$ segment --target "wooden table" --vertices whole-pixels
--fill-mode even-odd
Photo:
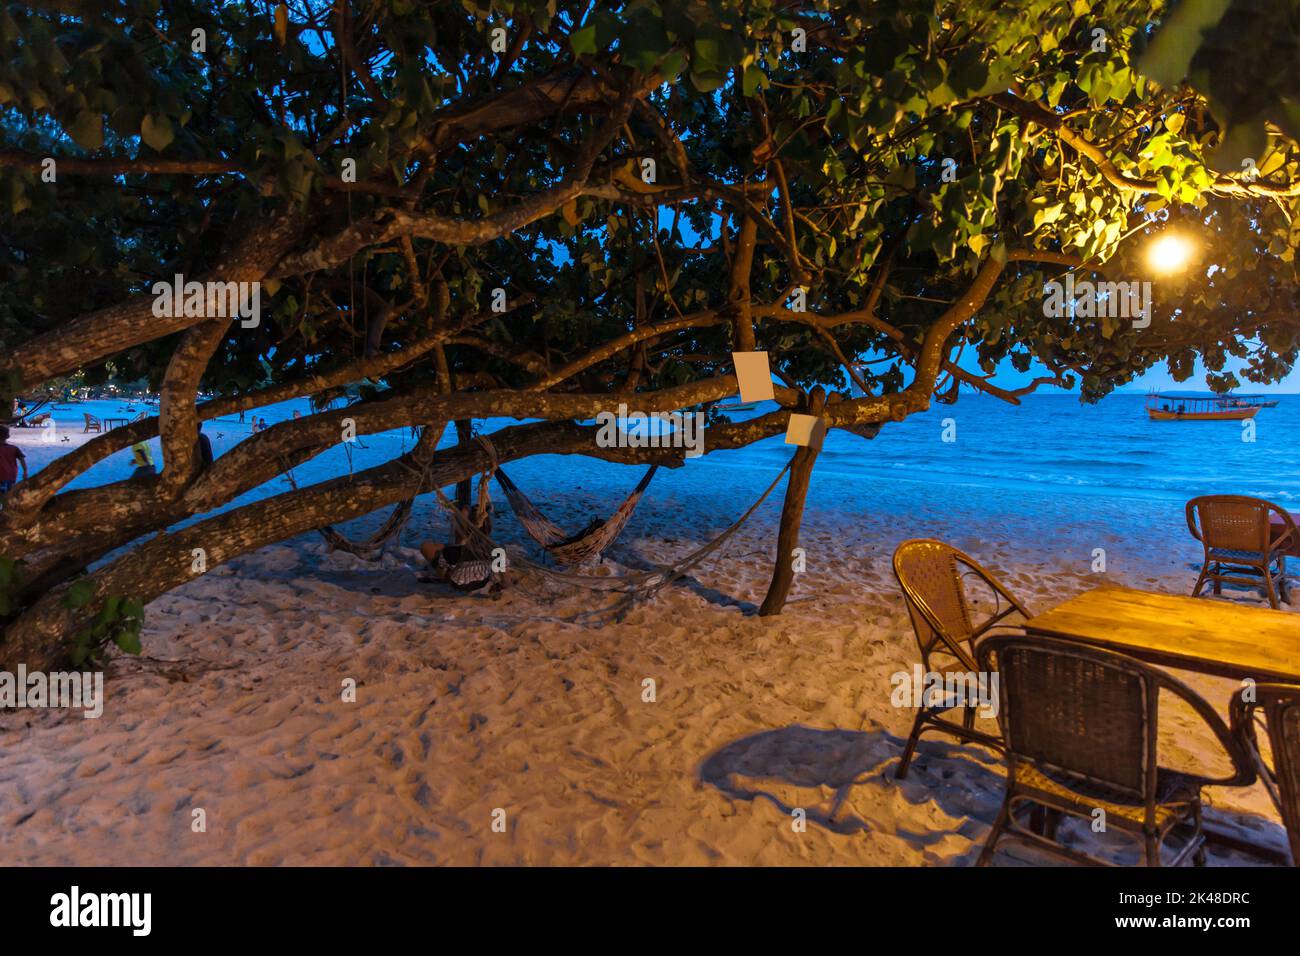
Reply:
[[[108,431],[128,424],[129,420],[125,418],[104,418],[103,420],[104,429]]]
[[[1161,594],[1120,587],[1101,587],[1083,593],[1025,623],[1025,627],[1032,632],[1099,645],[1159,665],[1235,679],[1300,683],[1300,614],[1265,608],[1244,607],[1218,600]]]
[[[1211,599],[1169,595],[1119,587],[1101,587],[1083,593],[1025,623],[1029,632],[1105,647],[1157,665],[1228,678],[1300,683],[1300,614],[1266,608],[1249,608]],[[1256,854],[1286,865],[1288,856],[1204,825],[1206,841]]]
[[[1287,526],[1281,515],[1273,514],[1270,519],[1270,523],[1274,539],[1286,530]],[[1293,541],[1283,551],[1284,554],[1291,556],[1300,557],[1300,542]],[[1291,513],[1291,517],[1300,526],[1300,513]]]

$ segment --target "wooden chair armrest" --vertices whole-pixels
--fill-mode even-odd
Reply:
[[[1250,746],[1244,734],[1233,717],[1234,728],[1230,729],[1215,710],[1202,697],[1181,681],[1168,675],[1162,675],[1160,684],[1190,705],[1213,732],[1235,768],[1235,774],[1221,778],[1199,777],[1204,785],[1217,786],[1251,786],[1258,775],[1254,748]]]
[[[1283,813],[1281,797],[1273,770],[1265,762],[1259,750],[1255,726],[1255,713],[1258,707],[1257,702],[1247,702],[1239,690],[1230,698],[1230,718],[1231,730],[1240,740],[1248,752],[1256,771],[1258,777],[1264,786],[1280,815]]]

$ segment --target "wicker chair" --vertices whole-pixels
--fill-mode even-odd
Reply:
[[[1288,833],[1291,855],[1291,866],[1300,865],[1300,686],[1276,684],[1259,684],[1255,686],[1256,703],[1244,702],[1240,693],[1233,696],[1231,712],[1233,727],[1240,734],[1254,759],[1259,774],[1278,809]],[[1261,710],[1265,717],[1274,764],[1270,769],[1260,757],[1255,731],[1255,710]]]
[[[1032,614],[974,559],[953,547],[933,539],[911,539],[900,544],[893,555],[893,570],[904,597],[926,673],[955,669],[976,672],[972,649],[973,641],[1014,612],[1028,619]],[[904,779],[921,735],[933,729],[964,740],[982,743],[1001,750],[1001,737],[974,728],[976,709],[957,703],[919,707],[895,777]],[[978,625],[974,625],[964,580],[971,573],[987,585],[997,602],[993,614]],[[942,717],[959,705],[963,712],[960,725]]]
[[[1161,849],[1168,837],[1178,831],[1185,839],[1170,863],[1178,866],[1190,857],[1199,865],[1204,863],[1200,792],[1203,786],[1249,786],[1255,779],[1254,765],[1240,735],[1232,733],[1206,701],[1181,682],[1156,667],[1109,650],[1042,636],[995,635],[980,641],[975,653],[981,668],[998,670],[1001,707],[999,715],[1009,765],[1005,801],[977,863],[987,865],[1001,837],[1015,837],[1077,862],[1107,866],[1105,861],[1059,843],[1054,835],[1062,813],[1094,821],[1097,809],[1104,810],[1105,827],[1134,834],[1144,845],[1146,866],[1162,866]],[[1212,730],[1233,763],[1233,775],[1217,779],[1173,771],[1157,766],[1159,691],[1167,690],[1186,702]],[[1053,822],[1042,833],[1027,831],[1014,817],[1023,802],[1045,808]]]
[[[1191,596],[1198,596],[1207,581],[1212,582],[1214,594],[1221,594],[1223,583],[1261,586],[1273,609],[1279,607],[1278,593],[1287,604],[1291,603],[1286,573],[1286,549],[1300,543],[1300,530],[1289,513],[1267,500],[1237,495],[1211,495],[1194,498],[1186,504],[1186,519],[1192,535],[1204,544],[1204,564]],[[1273,513],[1282,516],[1283,530],[1279,533],[1269,524]]]
[[[85,426],[82,433],[95,432],[102,432],[103,426],[101,419],[89,413],[83,412],[85,420]]]

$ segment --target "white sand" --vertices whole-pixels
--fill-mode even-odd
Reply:
[[[803,536],[809,564],[784,615],[772,619],[752,615],[765,590],[779,501],[770,502],[719,559],[619,624],[593,629],[564,623],[563,617],[592,604],[583,592],[546,607],[519,594],[462,596],[415,580],[411,550],[379,567],[326,551],[315,535],[268,548],[219,569],[150,605],[143,661],[125,660],[109,672],[104,718],[31,711],[0,715],[0,821],[8,862],[35,864],[971,864],[1001,803],[1001,761],[981,748],[930,736],[904,783],[892,778],[912,713],[889,706],[890,676],[917,660],[913,638],[887,562],[894,545],[906,536],[937,535],[975,553],[1033,608],[1045,608],[1103,579],[1089,570],[1092,547],[1108,549],[1111,582],[1186,594],[1195,550],[1173,511],[1136,526],[1152,506],[1076,498],[1036,502],[1031,517],[1017,494],[985,492],[957,503],[942,489],[900,518],[892,493],[828,480],[816,485]],[[711,473],[707,494],[675,472],[658,479],[615,554],[624,561],[674,557],[714,533],[752,499],[753,477],[723,463]],[[1209,818],[1241,825],[1276,847],[1285,837],[1264,792],[1208,790]],[[633,471],[603,484],[579,468],[578,490],[564,500],[534,494],[567,527],[610,507]],[[1166,712],[1164,765],[1218,767],[1209,733],[1187,714]],[[1188,680],[1222,710],[1233,683],[1194,676]],[[425,507],[402,542],[441,533],[442,521]],[[834,825],[823,822],[838,789],[856,779]],[[518,525],[506,512],[498,537],[518,543]],[[807,832],[793,832],[791,808],[807,809]],[[357,680],[357,703],[340,700],[344,678]],[[191,832],[193,808],[206,810],[207,833]],[[657,702],[641,701],[645,678],[657,682]],[[1250,858],[1212,853],[1211,863],[1250,863]],[[1001,862],[1038,859],[1028,850],[1010,850]],[[505,810],[505,833],[491,829],[496,808]]]

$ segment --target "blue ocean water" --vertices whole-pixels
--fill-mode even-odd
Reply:
[[[1115,394],[1094,405],[1081,404],[1076,395],[1040,394],[1023,397],[1020,407],[983,395],[963,395],[955,405],[937,405],[900,423],[885,425],[876,439],[869,442],[840,430],[830,432],[814,474],[869,477],[886,482],[914,480],[956,488],[967,487],[1142,498],[1182,502],[1199,494],[1234,493],[1264,497],[1284,506],[1300,504],[1300,395],[1278,395],[1279,406],[1260,411],[1253,421],[1253,434],[1239,422],[1154,422],[1146,417],[1144,394]],[[777,439],[738,453],[763,457],[772,463],[787,458],[790,450]],[[945,429],[954,440],[944,442]]]
[[[1138,513],[1159,513],[1178,523],[1184,501],[1199,494],[1236,493],[1265,497],[1293,511],[1300,511],[1300,395],[1280,395],[1280,404],[1256,415],[1252,437],[1239,422],[1152,422],[1145,415],[1143,394],[1115,394],[1094,405],[1082,405],[1076,396],[1058,393],[1025,396],[1018,407],[984,395],[963,395],[955,405],[937,405],[900,423],[886,424],[874,441],[832,430],[815,467],[810,505],[861,511],[884,508],[896,514],[915,514],[946,500],[961,499],[970,507],[1015,508],[1026,515],[1076,502],[1080,511],[1102,514],[1100,497],[1129,500]],[[793,449],[778,436],[745,448],[708,454],[662,474],[654,488],[659,494],[718,496],[726,513],[763,490],[789,459]],[[586,488],[590,507],[599,510],[622,495],[638,470],[585,457],[545,455],[511,465],[544,496],[551,486]],[[408,429],[365,437],[354,446],[338,446],[298,469],[299,481],[317,481],[381,463],[409,448],[412,439]],[[125,416],[138,410],[114,401],[61,407],[54,413],[62,434],[82,432],[82,412]],[[71,488],[125,479],[131,472],[130,453],[123,450],[76,479]],[[207,423],[205,428],[219,456],[251,433],[251,416],[245,424],[229,418]],[[34,472],[71,447],[60,442],[44,444],[29,432],[20,434]],[[258,411],[274,423],[311,410],[301,399]],[[238,498],[233,506],[289,490],[279,479]],[[484,433],[517,424],[512,418],[475,422]],[[763,402],[755,411],[731,415],[742,420],[776,407]],[[1153,500],[1162,503],[1154,509],[1140,505]],[[442,444],[455,442],[449,429]]]

